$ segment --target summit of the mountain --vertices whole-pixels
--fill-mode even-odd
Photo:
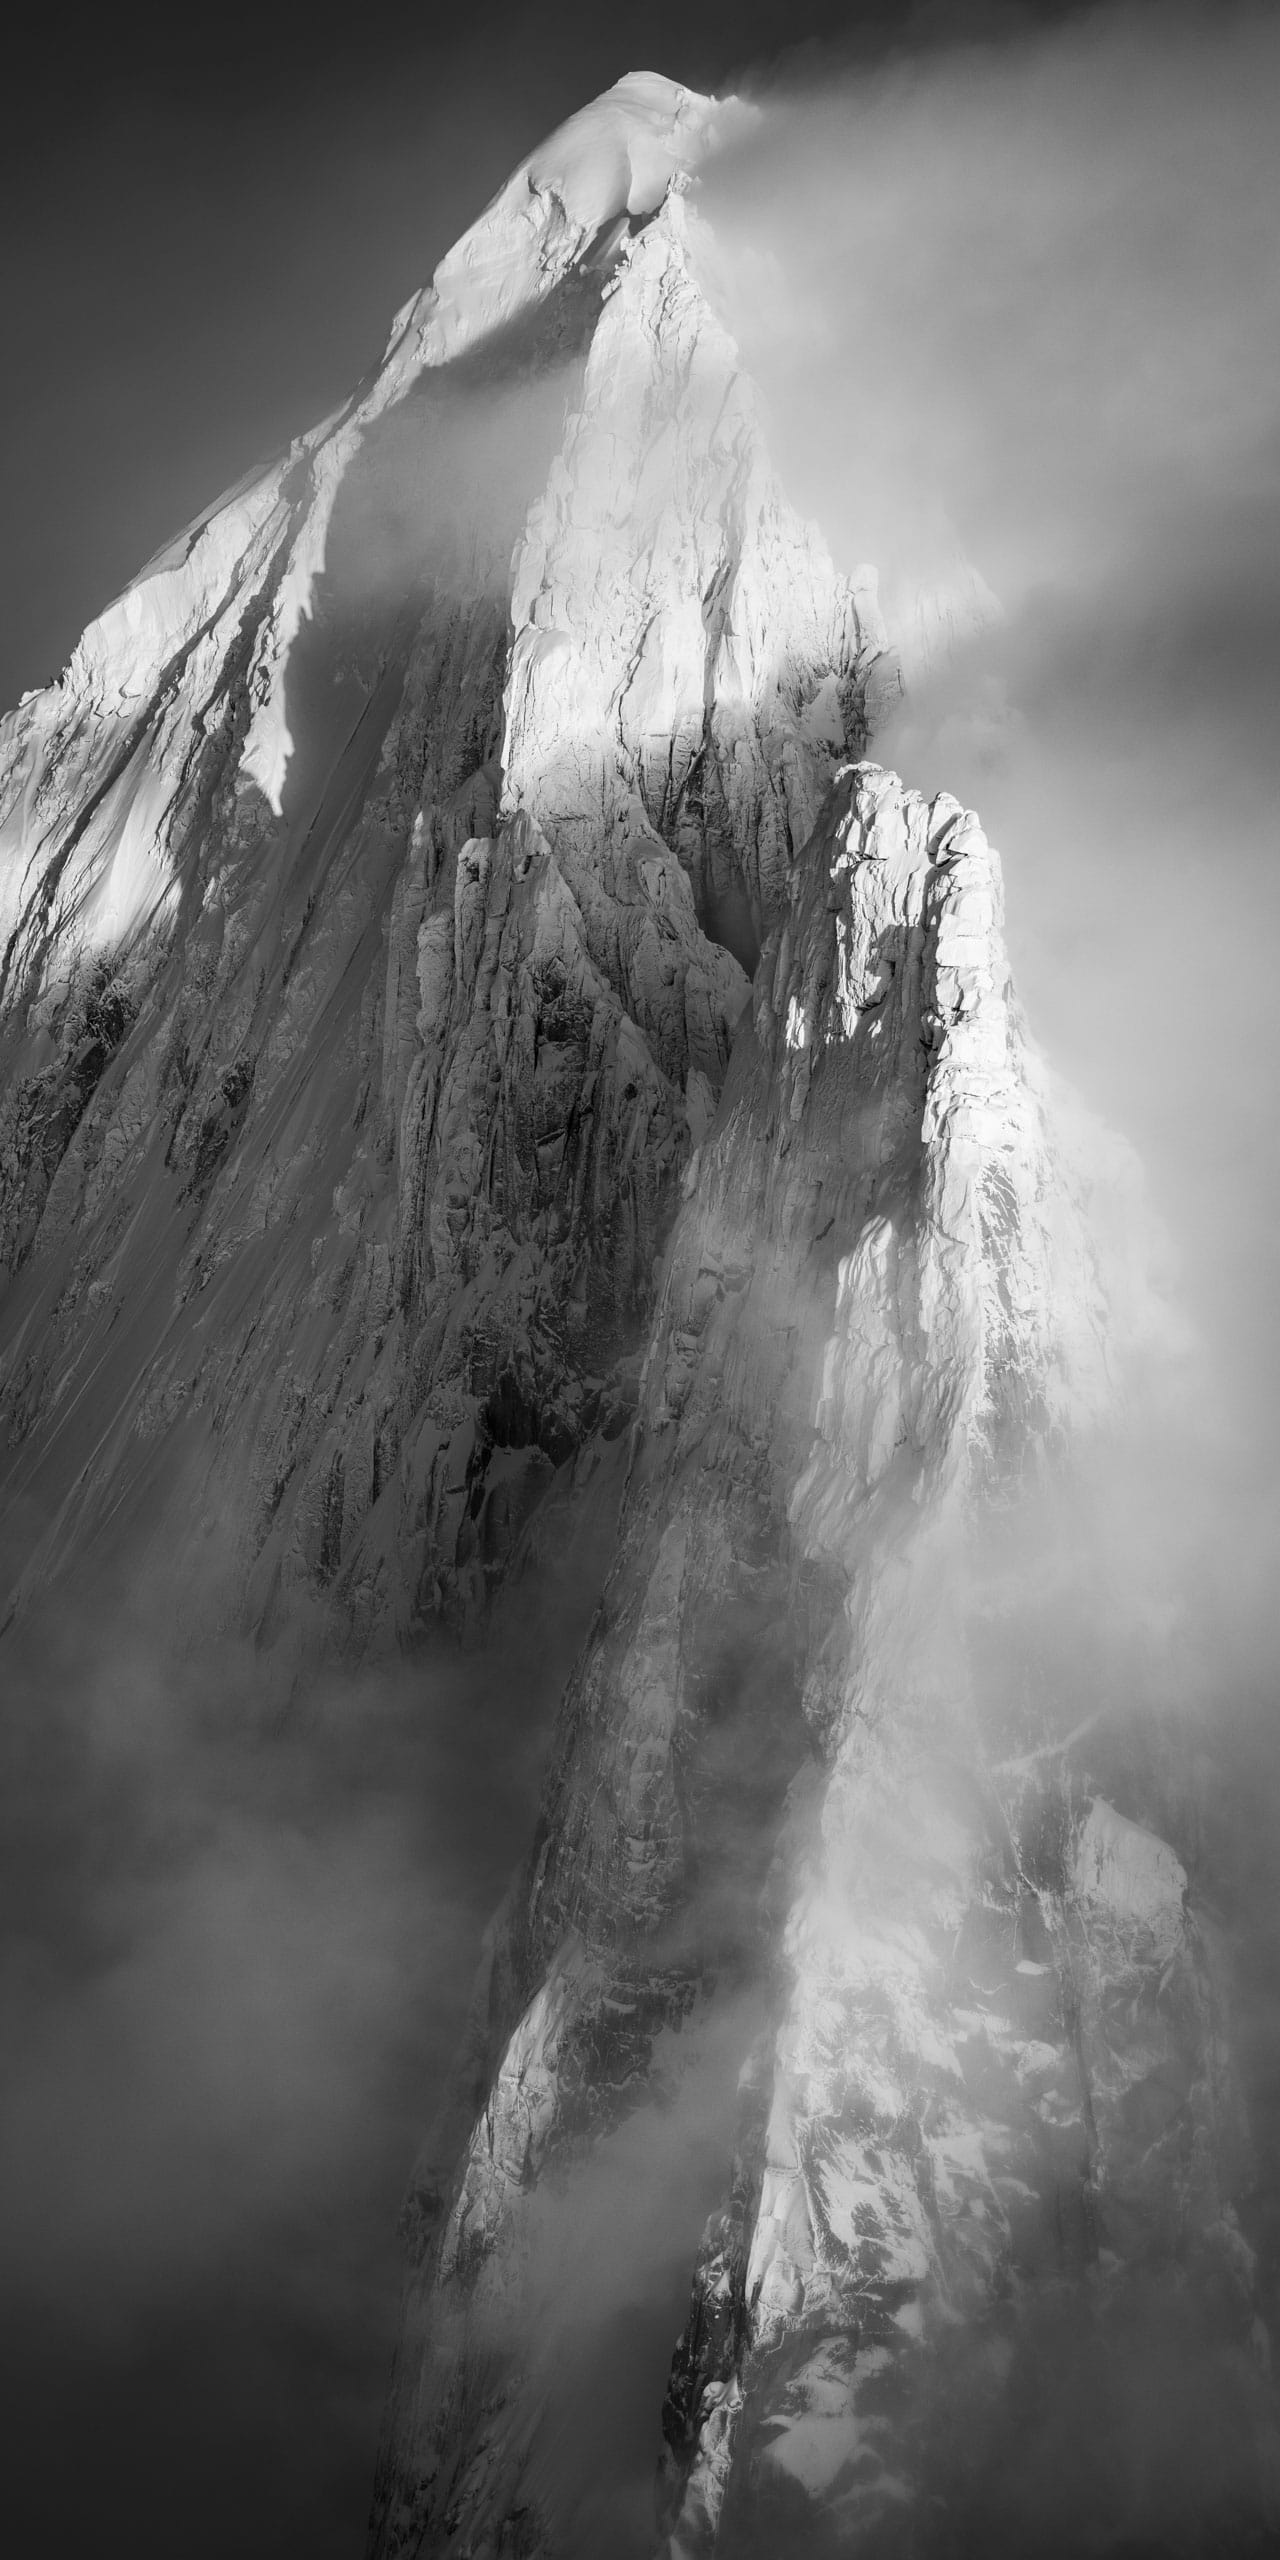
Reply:
[[[728,110],[654,73],[637,72],[567,122],[527,159],[397,316],[381,363],[348,402],[265,469],[249,475],[154,557],[127,589],[88,626],[59,685],[29,695],[0,728],[5,768],[0,797],[0,931],[11,931],[28,866],[13,857],[29,848],[31,821],[50,767],[59,767],[58,735],[72,725],[110,723],[112,747],[132,706],[143,707],[213,637],[265,581],[272,589],[273,616],[256,655],[254,720],[243,750],[246,766],[277,808],[292,743],[279,697],[288,655],[322,573],[332,508],[372,423],[405,395],[423,372],[442,369],[501,338],[546,303],[576,270],[604,274],[631,226],[654,212],[675,179],[691,172]],[[106,930],[127,931],[148,911],[147,883],[120,875]],[[86,755],[60,778],[63,796],[82,798],[96,788],[98,760]]]
[[[0,731],[0,920],[7,1078],[0,1225],[15,1349],[1,1384],[16,1485],[46,1521],[27,1587],[167,1467],[173,1416],[202,1450],[187,1507],[237,1520],[250,1625],[296,1621],[295,1599],[366,1640],[470,1610],[501,1575],[530,1514],[581,1449],[640,1338],[673,1188],[713,1112],[750,966],[838,758],[865,740],[876,688],[894,690],[870,572],[848,583],[776,483],[754,394],[700,284],[679,188],[722,110],[653,75],[635,74],[562,129],[518,171],[397,322],[384,363],[345,407],[176,541],[87,632],[58,686],[28,700]],[[78,1381],[83,1436],[44,1433],[68,1364]]]
[[[615,86],[567,121],[522,162],[482,214],[443,259],[426,291],[410,300],[393,324],[388,360],[449,361],[547,295],[569,268],[585,258],[603,266],[628,228],[655,212],[675,183],[687,178],[725,130],[750,112],[738,102],[710,99],[650,71],[626,74]]]

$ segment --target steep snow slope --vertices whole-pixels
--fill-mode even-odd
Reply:
[[[734,351],[695,285],[678,204],[652,209],[714,123],[711,103],[639,74],[533,155],[398,322],[384,367],[347,409],[175,547],[86,636],[63,682],[9,723],[2,800],[10,829],[0,1236],[10,1273],[2,1386],[11,1497],[43,1530],[27,1578],[56,1570],[109,1514],[116,1534],[165,1491],[167,1541],[212,1519],[233,1522],[251,1625],[297,1633],[310,1602],[356,1642],[468,1612],[502,1571],[532,1507],[620,1423],[675,1182],[714,1106],[758,933],[834,759],[862,729],[861,674],[884,644],[870,587],[850,591],[776,489]]]
[[[621,2233],[636,2206],[606,2162],[639,2117],[652,2163],[643,2208],[655,2251],[679,2181],[663,2125],[714,2011],[741,2065],[736,2153],[705,2234],[666,2397],[664,2502],[670,2554],[1021,2549],[1043,2526],[1043,2447],[1024,2502],[1001,2435],[1020,2386],[1024,2430],[1044,2420],[1021,2359],[1056,2362],[1044,2330],[1083,2318],[1095,2369],[1094,2468],[1063,2486],[1064,2548],[1085,2549],[1167,2507],[1193,2529],[1253,2464],[1266,2423],[1248,2254],[1224,2191],[1235,2108],[1185,1869],[1152,1825],[1164,1808],[1154,1767],[1071,1718],[1069,1667],[1035,1660],[1041,1592],[998,1568],[1000,1524],[1112,1402],[1111,1360],[1126,1338],[1159,1348],[1168,1317],[1143,1276],[1142,1208],[1131,1159],[1100,1130],[1065,1139],[1007,985],[998,866],[973,815],[863,762],[841,771],[765,949],[715,1124],[690,1171],[647,1354],[615,1563],[565,1702],[534,1855],[492,1946],[468,2069],[474,2120],[456,2168],[457,2113],[422,2159],[409,2220],[417,2262],[374,2520],[377,2555],[652,2549],[593,2464],[581,2366],[548,2355],[576,2199],[608,2194]],[[1149,2295],[1168,2278],[1167,2316],[1199,2324],[1215,2388],[1156,2497],[1101,2379],[1157,2337]],[[628,2360],[610,2311],[642,2320],[643,2279],[607,2251],[578,2283],[573,2323],[596,2343],[592,2371]]]
[[[810,834],[832,756],[863,731],[864,680],[886,645],[870,570],[846,587],[835,579],[820,534],[780,505],[753,394],[689,270],[686,208],[678,195],[634,249],[624,283],[608,300],[592,347],[588,402],[572,426],[518,554],[505,767],[508,798],[539,808],[562,857],[593,883],[612,896],[607,852],[635,821],[668,839],[687,869],[699,914],[753,967],[764,925],[784,894],[792,853]],[[640,443],[638,463],[618,470]]]
[[[6,958],[7,973],[41,953],[40,932],[61,919],[94,948],[147,921],[173,883],[167,829],[194,740],[208,724],[232,641],[249,637],[247,735],[238,743],[239,761],[278,815],[291,744],[287,703],[289,656],[321,575],[334,503],[369,426],[426,372],[439,372],[533,318],[584,265],[603,272],[630,224],[658,207],[674,174],[693,165],[715,129],[715,105],[651,74],[634,74],[566,125],[524,163],[439,268],[432,284],[398,313],[382,365],[340,412],[300,439],[285,458],[243,484],[163,551],[85,633],[60,684],[28,697],[5,725],[3,789],[0,793],[0,924],[6,937],[26,926]],[[130,825],[128,778],[145,762],[152,790]],[[148,851],[161,879],[150,880],[143,861]]]

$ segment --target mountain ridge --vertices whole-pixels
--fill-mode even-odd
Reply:
[[[410,2191],[404,2333],[379,2469],[370,2552],[570,2560],[591,2551],[928,2553],[1023,2547],[1047,2475],[1064,2552],[1263,2499],[1270,2422],[1252,2264],[1234,2202],[1241,2112],[1191,1856],[1195,1792],[1179,1736],[1105,1665],[1108,1610],[1065,1499],[1121,1416],[1130,1366],[1170,1375],[1179,1340],[1134,1159],[1057,1091],[1012,994],[998,863],[973,810],[911,790],[876,753],[902,681],[870,568],[846,577],[778,484],[759,402],[707,288],[694,170],[737,109],[635,73],[532,154],[394,322],[383,364],[319,427],[176,538],[88,630],[62,682],[0,725],[4,1500],[24,1528],[11,1611],[93,1554],[161,1565],[200,1630],[235,1623],[292,1670],[484,1635],[492,1602],[620,1503],[614,1552],[563,1705],[533,1850],[490,1934],[467,2047]],[[1124,2396],[1125,2358],[1176,2329],[1200,2418],[1181,2453]],[[624,2168],[641,2235],[632,2260],[555,2275],[583,2197],[622,2230]],[[584,2369],[596,2361],[648,2427],[643,2455],[580,2421]],[[1054,2385],[1092,2356],[1095,2465],[1075,2478]],[[664,2110],[712,2162],[684,2183],[672,2256],[657,2245],[674,2158]],[[1103,1623],[1083,1707],[1063,1621]],[[639,2377],[625,2335],[634,2304],[667,2351]],[[662,2420],[661,2527],[645,2519]]]

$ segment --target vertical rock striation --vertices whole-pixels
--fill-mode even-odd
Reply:
[[[22,1590],[164,1502],[165,1541],[228,1521],[249,1624],[267,1635],[364,1645],[475,1617],[549,1495],[589,1496],[604,1439],[622,1426],[682,1167],[713,1114],[758,937],[835,759],[865,731],[864,674],[884,653],[872,586],[849,587],[779,492],[735,352],[693,278],[680,202],[667,192],[714,124],[711,102],[638,74],[533,155],[398,322],[383,366],[348,407],[166,552],[86,636],[62,681],[7,722],[0,782],[6,916],[0,1243],[9,1274],[0,1383],[11,1509],[40,1528]]]
[[[1160,1332],[1162,1309],[1095,1240],[1139,1217],[1128,1158],[1098,1133],[1082,1154],[1059,1136],[1007,982],[998,867],[974,816],[864,762],[841,771],[764,950],[716,1121],[689,1172],[646,1358],[616,1559],[564,1706],[536,1850],[491,1955],[483,2028],[468,2059],[477,2114],[452,2177],[425,2158],[410,2216],[418,2257],[375,2517],[376,2554],[587,2551],[580,2486],[539,2456],[558,2409],[544,2355],[546,2194],[591,2193],[592,2161],[671,2069],[672,2036],[716,2000],[741,2022],[741,2127],[724,2203],[708,2223],[666,2398],[663,2500],[669,2554],[1023,2548],[1043,2504],[1060,2331],[1091,2376],[1081,2400],[1096,2452],[1063,2508],[1063,2548],[1082,2549],[1159,2509],[1103,2383],[1165,2315],[1193,2331],[1214,2401],[1164,2494],[1184,2527],[1189,2474],[1207,2533],[1254,2460],[1264,2412],[1248,2254],[1224,2190],[1234,2110],[1205,1953],[1179,1857],[1154,1828],[1151,1771],[1066,1726],[1061,1698],[1028,1682],[1037,1607],[1000,1590],[991,1536],[1108,1411],[1113,1334]],[[1229,2411],[1216,2471],[1202,2456]]]

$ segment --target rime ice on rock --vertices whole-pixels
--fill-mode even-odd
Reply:
[[[769,465],[753,391],[697,283],[684,199],[674,195],[629,251],[607,295],[588,361],[584,396],[543,499],[533,508],[515,569],[505,788],[512,805],[528,801],[597,875],[616,844],[663,837],[686,862],[698,907],[750,961],[785,891],[794,853],[810,836],[834,758],[860,730],[864,678],[886,646],[870,571],[851,584],[837,577],[820,534],[788,508]]]
[[[0,1110],[0,1250],[15,1279],[1,1392],[18,1501],[36,1478],[48,1533],[27,1588],[166,1471],[179,1415],[192,1464],[165,1513],[233,1522],[253,1626],[364,1645],[479,1610],[547,1496],[578,1495],[625,1421],[659,1253],[689,1154],[711,1122],[758,937],[834,761],[862,723],[861,670],[880,643],[872,596],[855,597],[775,487],[737,355],[698,291],[670,182],[684,177],[726,111],[652,75],[634,75],[533,154],[397,321],[383,366],[349,405],[168,548],[86,635],[58,687],[29,699],[0,735],[5,1094]],[[75,1372],[82,1428],[46,1452],[42,1426]]]
[[[1211,1973],[1178,1857],[1152,1829],[1089,1785],[1089,1749],[1031,1684],[1027,1633],[983,1575],[985,1526],[1048,1475],[1109,1409],[1113,1331],[1143,1324],[1122,1239],[1143,1215],[1123,1149],[1062,1143],[1008,983],[998,864],[974,815],[863,761],[839,772],[765,946],[719,1111],[674,1231],[650,1339],[616,1557],[595,1631],[566,1694],[535,1855],[508,1912],[486,1991],[487,2094],[450,2174],[448,2124],[418,2172],[415,2271],[376,2509],[374,2552],[478,2552],[517,2517],[524,2550],[556,2552],[567,2523],[537,2459],[537,2411],[553,2436],[565,2417],[537,2354],[539,2217],[668,2070],[663,2039],[733,1985],[757,1984],[756,2035],[745,2045],[738,2150],[704,2237],[664,2410],[663,2547],[670,2559],[801,2549],[927,2553],[983,2523],[984,2463],[998,2467],[1012,2375],[1074,2318],[1087,2322],[1098,2371],[1121,2370],[1152,2267],[1190,2268],[1242,2449],[1263,2429],[1247,2254],[1223,2183],[1233,2099],[1216,2036]],[[1113,2525],[1131,2495],[1097,2472]]]

